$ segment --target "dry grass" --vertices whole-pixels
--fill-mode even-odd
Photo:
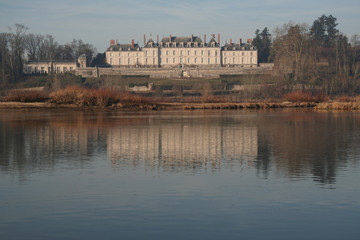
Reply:
[[[285,100],[291,102],[325,102],[329,101],[329,98],[322,92],[317,92],[313,94],[312,92],[307,91],[303,91],[299,90],[301,91],[296,91],[285,94],[281,97]]]
[[[6,97],[5,96],[3,100],[7,102],[42,102],[47,100],[48,98],[47,94],[42,91],[36,91],[16,90],[12,90]]]
[[[79,106],[85,107],[92,106],[101,107],[105,107],[110,106],[114,104],[121,103],[126,106],[130,105],[134,106],[135,105],[150,104],[149,100],[142,96],[125,93],[121,94],[116,91],[108,89],[89,89],[76,86],[72,86],[56,91],[50,94],[50,101],[54,103],[63,104],[75,104]]]
[[[353,98],[349,96],[343,95],[339,96],[337,96],[334,100],[334,101],[339,102],[352,102],[353,100]]]

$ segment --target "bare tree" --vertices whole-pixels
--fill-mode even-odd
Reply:
[[[290,23],[284,25],[280,28],[275,29],[275,38],[273,48],[274,53],[273,53],[276,57],[277,64],[280,68],[280,71],[290,80],[294,81],[294,83],[298,83],[301,78],[303,77],[305,69],[307,65],[306,59],[309,47],[309,27],[305,24],[294,24],[290,22]]]

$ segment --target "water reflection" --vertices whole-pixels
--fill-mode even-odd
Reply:
[[[19,175],[21,179],[26,179],[27,174],[40,171],[53,171],[59,166],[67,168],[83,168],[91,165],[98,159],[108,159],[114,169],[143,167],[146,169],[158,169],[162,172],[172,172],[191,171],[197,173],[210,171],[215,172],[224,168],[231,169],[244,166],[256,169],[259,176],[267,178],[272,172],[278,176],[293,179],[300,179],[311,174],[314,180],[323,183],[335,183],[337,170],[350,163],[356,165],[360,154],[357,144],[360,138],[360,115],[355,113],[298,112],[294,111],[259,112],[232,111],[226,112],[214,112],[208,111],[200,112],[124,113],[102,112],[23,112],[12,111],[8,112],[0,112],[0,172]]]

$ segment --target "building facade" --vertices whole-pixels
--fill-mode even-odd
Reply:
[[[53,72],[53,73],[57,73],[74,72],[76,69],[81,68],[85,68],[89,66],[89,62],[88,59],[85,54],[82,54],[76,61],[72,60],[37,60],[29,61],[24,64],[24,73],[29,74],[47,74]]]
[[[206,42],[206,35],[204,35],[204,41],[200,38],[196,36],[186,37],[169,36],[165,37],[159,42],[155,43],[151,37],[146,43],[144,35],[144,47],[141,47],[132,40],[132,44],[119,44],[112,40],[110,42],[110,46],[106,51],[106,63],[114,67],[166,67],[170,68],[183,66],[200,67],[256,67],[258,63],[257,60],[257,50],[252,44],[250,39],[244,44],[240,39],[239,43],[235,44],[230,40],[230,44],[226,44],[220,47],[220,34],[217,42],[213,34],[209,42]]]

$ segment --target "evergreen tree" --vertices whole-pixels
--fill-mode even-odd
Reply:
[[[315,43],[321,47],[328,48],[334,48],[336,44],[336,39],[339,32],[339,30],[335,27],[338,25],[337,20],[337,18],[332,16],[333,15],[325,16],[327,15],[323,15],[316,20],[315,20],[313,24],[310,29],[310,35],[312,39]]]
[[[256,35],[252,42],[254,46],[258,49],[258,61],[261,62],[269,62],[269,58],[272,44],[271,41],[271,35],[269,32],[269,31],[266,26],[262,31],[261,33],[259,29],[257,29],[255,33]]]

